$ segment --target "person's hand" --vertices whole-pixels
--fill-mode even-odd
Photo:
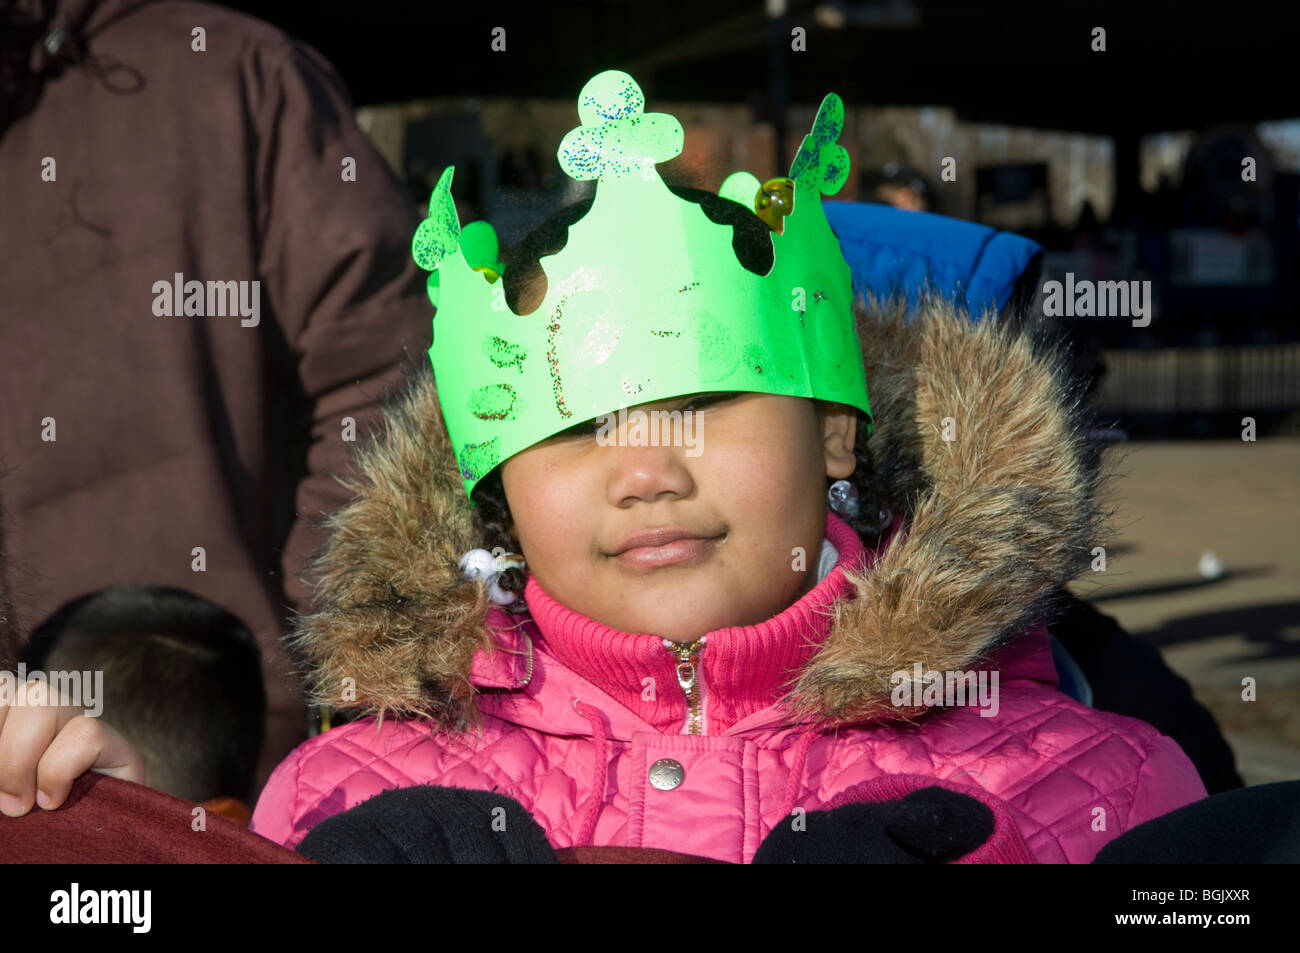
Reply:
[[[756,864],[825,863],[919,864],[952,862],[984,845],[995,834],[996,820],[993,810],[973,797],[937,786],[928,786],[891,800],[853,803],[829,809],[812,810],[777,825],[761,842],[752,862]]]
[[[60,807],[66,799],[75,779],[90,769],[140,784],[148,783],[144,759],[121,734],[99,718],[87,716],[81,707],[54,704],[48,683],[35,679],[21,686],[11,679],[0,695],[0,813],[15,817],[29,813],[34,803],[47,811]]]
[[[335,814],[313,827],[297,848],[300,854],[322,863],[445,864],[557,864],[558,858],[544,830],[523,805],[505,793],[428,785],[386,790],[339,814]]]

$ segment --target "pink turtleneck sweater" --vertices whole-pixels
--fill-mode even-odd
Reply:
[[[853,588],[844,575],[843,567],[873,566],[880,550],[866,550],[856,532],[835,514],[827,512],[826,539],[838,554],[838,561],[810,591],[786,609],[759,625],[727,627],[709,632],[697,659],[696,671],[703,704],[703,734],[721,734],[742,720],[775,704],[783,697],[795,676],[814,655],[830,631],[835,601],[853,596]],[[527,604],[547,648],[559,661],[665,734],[685,731],[689,706],[676,678],[677,660],[659,636],[618,631],[557,603],[530,575],[524,592]]]

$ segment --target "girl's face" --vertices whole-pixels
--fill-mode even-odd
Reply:
[[[688,642],[721,627],[761,623],[785,609],[814,586],[826,515],[826,477],[845,478],[853,472],[856,410],[845,405],[754,392],[681,397],[639,405],[598,440],[596,423],[559,434],[509,458],[503,465],[503,484],[517,536],[530,571],[549,595],[574,611],[618,630]],[[633,411],[691,411],[694,433],[680,423],[671,432],[676,439],[637,439],[637,421]],[[663,434],[667,428],[643,426],[639,433]]]

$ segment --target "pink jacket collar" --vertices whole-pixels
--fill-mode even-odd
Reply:
[[[831,512],[827,514],[826,535],[840,554],[836,567],[802,598],[777,615],[759,625],[730,627],[709,632],[698,666],[703,675],[705,732],[719,734],[742,720],[779,702],[793,678],[815,653],[830,630],[834,602],[852,597],[853,589],[842,569],[871,567],[881,550],[867,551],[855,531]],[[676,680],[676,662],[658,636],[620,632],[559,604],[530,576],[524,593],[537,634],[551,656],[661,732],[681,732],[686,722],[687,702]],[[520,629],[518,618],[511,627],[493,626],[516,651],[477,654],[472,679],[482,687],[517,688],[527,681],[526,669],[531,667],[531,646],[527,638],[509,638],[508,628]],[[509,617],[503,610],[498,616],[505,623]]]

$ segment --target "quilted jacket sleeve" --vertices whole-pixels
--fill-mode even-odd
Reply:
[[[1191,761],[1174,740],[1161,734],[1148,745],[1146,759],[1139,771],[1131,809],[1123,830],[1128,831],[1143,823],[1206,797],[1207,793],[1205,786]]]
[[[288,847],[293,847],[306,834],[306,830],[297,831],[297,821],[300,810],[301,798],[299,792],[300,750],[296,750],[277,766],[264,787],[257,802],[250,824],[250,830],[265,838]]]

